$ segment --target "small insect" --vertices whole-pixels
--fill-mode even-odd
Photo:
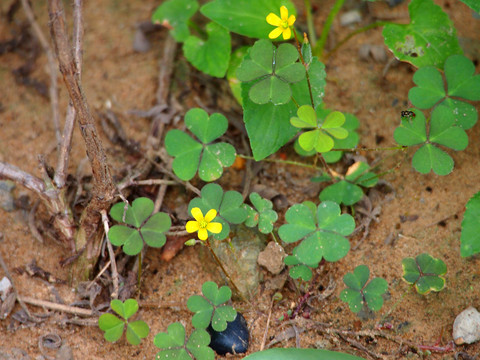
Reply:
[[[401,111],[401,114],[402,120],[408,120],[410,122],[414,117],[415,119],[416,114],[412,111],[408,110],[403,110],[405,111]]]

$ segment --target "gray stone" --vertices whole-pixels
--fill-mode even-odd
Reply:
[[[15,209],[14,200],[12,193],[12,191],[15,187],[15,183],[9,180],[2,180],[4,181],[0,181],[0,207],[4,209],[6,211],[12,211]]]
[[[473,307],[469,307],[459,314],[456,318],[453,325],[453,338],[456,344],[458,345],[466,343],[469,344],[476,342],[480,339],[480,313]]]
[[[221,241],[210,239],[212,248],[222,263],[229,275],[233,280],[244,298],[251,299],[257,291],[260,279],[259,275],[260,271],[257,261],[259,253],[265,248],[266,242],[266,236],[254,229],[248,228],[243,225],[232,225],[230,233],[231,237],[225,240]],[[221,275],[232,290],[235,297],[235,292],[228,280],[224,278],[222,271],[206,248],[202,247],[201,255],[205,260],[206,270],[211,272],[216,275]]]

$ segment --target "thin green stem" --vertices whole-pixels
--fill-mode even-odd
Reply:
[[[311,86],[308,70],[308,67],[304,60],[302,52],[300,47],[300,43],[297,36],[295,29],[296,28],[292,28],[294,34],[295,40],[297,46],[297,50],[299,53],[299,55],[301,62],[305,69],[307,83],[312,107],[315,108]]]
[[[142,251],[140,251],[140,253],[138,255],[138,265],[137,282],[137,287],[140,288],[141,283],[142,265]]]
[[[380,324],[384,322],[387,317],[393,312],[403,299],[406,295],[412,288],[415,285],[413,284],[412,283],[402,295],[394,304],[386,314],[382,316],[382,317],[379,322]]]
[[[309,168],[317,170],[320,170],[315,165],[307,164],[289,160],[273,159],[264,159],[261,161],[277,163],[281,163],[285,164],[292,165]],[[237,156],[248,160],[255,160],[255,158],[254,157],[240,154],[237,154]]]
[[[323,62],[323,55],[325,48],[326,43],[333,21],[343,5],[345,0],[336,0],[336,1],[331,10],[327,18],[325,23],[319,40],[314,48],[313,53],[319,57]]]
[[[304,4],[306,11],[306,18],[309,36],[310,41],[312,47],[315,47],[316,41],[316,36],[312,14],[311,3],[310,5],[310,0],[304,0]]]
[[[239,296],[245,301],[247,301],[247,299],[245,299],[243,295],[238,288],[233,280],[228,273],[224,267],[222,263],[213,250],[210,243],[208,237],[205,243],[210,252],[221,269],[226,277],[227,277],[230,283],[238,295]]]
[[[354,36],[363,32],[365,32],[371,29],[389,24],[393,24],[392,22],[384,21],[379,21],[374,23],[373,23],[358,29],[352,32],[339,42],[338,42],[334,48],[325,55],[324,55],[322,60],[327,61],[329,57],[333,54],[342,46],[349,40]]]

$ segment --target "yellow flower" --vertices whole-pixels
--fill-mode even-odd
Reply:
[[[198,231],[198,238],[205,241],[209,237],[208,232],[216,234],[220,233],[222,230],[222,224],[217,222],[211,222],[217,215],[217,211],[214,209],[209,210],[204,217],[202,212],[200,208],[196,207],[191,210],[192,215],[195,219],[195,221],[187,221],[186,228],[187,232],[192,233]]]
[[[283,33],[283,39],[286,40],[290,39],[291,35],[291,30],[290,28],[294,23],[296,19],[294,15],[288,16],[288,10],[285,6],[281,6],[280,11],[280,17],[273,13],[268,14],[266,20],[269,24],[277,27],[269,33],[269,38],[274,39],[278,37]]]

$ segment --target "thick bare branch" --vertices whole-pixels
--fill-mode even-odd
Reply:
[[[56,170],[54,178],[54,182],[59,189],[62,189],[65,185],[65,180],[66,178],[72,139],[75,123],[76,112],[71,99],[68,105],[64,128]],[[75,0],[73,6],[73,16],[74,20],[73,25],[73,55],[76,68],[76,75],[79,81],[81,80],[82,66],[83,44],[83,36],[84,30],[83,25],[82,4],[82,0]]]
[[[80,84],[77,68],[67,34],[63,7],[60,0],[48,0],[52,36],[55,45],[55,49],[59,63],[59,67],[64,79],[65,84],[71,100],[78,115],[77,118],[80,126],[81,132],[85,142],[87,155],[91,164],[94,181],[93,195],[94,199],[93,203],[99,206],[93,211],[97,212],[97,223],[100,218],[99,212],[106,204],[110,204],[114,194],[115,190],[107,160],[106,154],[97,133],[93,117]]]

